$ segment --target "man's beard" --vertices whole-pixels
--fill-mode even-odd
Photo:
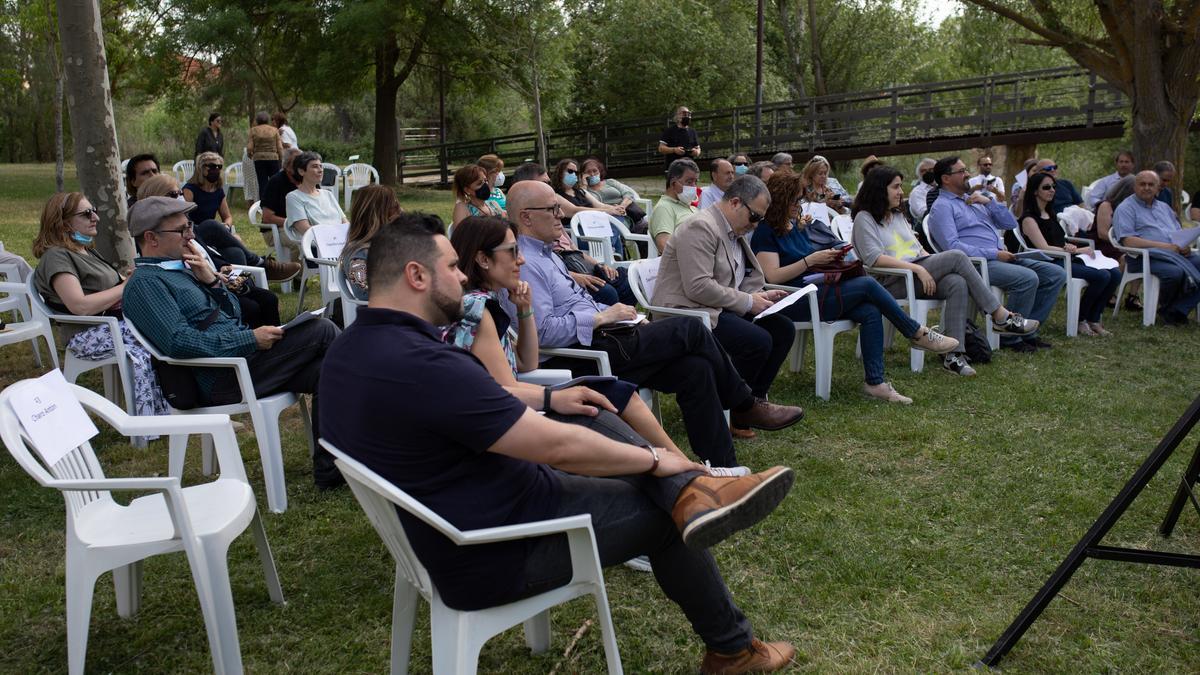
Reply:
[[[456,297],[433,290],[431,299],[433,304],[433,310],[440,316],[440,320],[432,322],[436,325],[447,325],[459,321],[463,315],[463,307],[461,297]]]

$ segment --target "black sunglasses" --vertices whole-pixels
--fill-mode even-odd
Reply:
[[[182,196],[183,193],[180,191],[173,190],[165,193],[164,196],[169,198],[176,199]]]
[[[755,224],[759,222],[764,218],[764,214],[760,214],[751,209],[748,204],[743,202],[742,206],[746,207],[749,214],[749,221],[751,224]]]
[[[206,164],[205,163],[204,168],[209,169],[222,169],[224,165],[220,164],[213,164],[209,163],[211,164]]]
[[[748,166],[749,162],[740,161],[736,161],[732,163],[735,166]]]
[[[93,216],[97,216],[98,218],[99,213],[97,209],[93,208],[88,208],[72,214],[72,217],[81,215],[89,218]]]

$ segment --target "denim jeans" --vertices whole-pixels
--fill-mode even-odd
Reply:
[[[1159,303],[1169,311],[1185,317],[1200,303],[1200,288],[1195,289],[1190,293],[1183,293],[1184,272],[1178,267],[1163,260],[1151,259],[1151,273],[1161,281]],[[1127,256],[1127,264],[1132,272],[1138,272],[1142,271],[1142,256]],[[1200,270],[1200,255],[1194,254],[1186,257],[1196,268]]]
[[[598,304],[613,305],[619,302],[636,308],[638,302],[629,285],[626,268],[615,268],[617,272],[617,278],[610,280],[599,270],[594,270],[594,275],[606,280],[606,284],[593,291],[587,291]]]
[[[828,321],[847,319],[859,324],[859,329],[865,382],[869,385],[881,384],[884,380],[883,345],[884,341],[882,317],[886,317],[907,339],[915,336],[921,326],[904,312],[887,290],[871,277],[862,276],[841,281],[833,287],[818,283],[817,291],[821,320]],[[810,321],[809,303],[803,300],[780,312],[795,321]]]
[[[1087,284],[1081,300],[1079,317],[1080,321],[1099,322],[1110,298],[1117,292],[1122,275],[1120,269],[1116,268],[1104,270],[1092,268],[1073,258],[1071,270],[1073,277],[1083,279]]]
[[[1058,297],[1059,292],[1065,283],[1066,275],[1062,267],[1055,263],[1032,260],[1015,260],[1011,262],[1002,262],[998,260],[987,260],[987,266],[990,284],[1007,292],[1006,308],[1028,318],[1034,319],[1044,324]],[[1005,336],[1001,338],[1006,345],[1037,336],[1037,331],[1023,337]]]

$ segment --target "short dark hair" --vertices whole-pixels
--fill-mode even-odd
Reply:
[[[259,111],[255,113],[254,121],[256,125],[266,124],[270,121],[270,117],[266,111]]]
[[[1124,149],[1117,152],[1114,158],[1114,162],[1118,160],[1122,157],[1126,157],[1132,162],[1136,163],[1135,158],[1131,150]]]
[[[403,276],[403,271],[408,262],[416,261],[436,274],[435,265],[437,246],[433,237],[446,234],[443,221],[436,215],[420,212],[405,213],[382,227],[372,240],[367,259],[367,271],[368,287],[375,289],[387,288]]]
[[[852,208],[852,216],[856,216],[861,210],[869,213],[881,227],[885,225],[885,220],[890,207],[888,192],[888,186],[898,177],[903,178],[902,174],[895,168],[881,164],[868,171],[860,188],[854,200]]]
[[[518,166],[513,172],[512,179],[509,184],[510,188],[517,183],[527,180],[535,180],[540,175],[546,172],[545,168],[541,165],[535,162],[525,162]]]
[[[213,124],[211,123],[222,116],[219,112],[212,112],[208,117],[208,124]]]
[[[666,186],[669,187],[674,180],[681,179],[688,170],[692,171],[699,175],[700,171],[698,166],[692,159],[686,158],[680,158],[671,162],[666,173]]]
[[[756,199],[762,194],[766,193],[770,197],[767,185],[758,177],[752,175],[744,174],[735,178],[723,195],[722,200],[727,202],[737,197],[744,204]]]
[[[320,154],[312,151],[304,151],[295,156],[292,162],[291,170],[294,178],[299,178],[310,162],[315,161],[324,162]]]
[[[1155,173],[1160,174],[1166,171],[1176,171],[1176,167],[1172,162],[1165,160],[1154,163],[1152,168]]]
[[[516,224],[503,218],[492,216],[470,216],[462,220],[453,229],[451,241],[458,257],[458,267],[468,279],[467,289],[478,289],[484,286],[486,276],[476,260],[477,253],[482,252],[490,259],[493,255],[493,249],[503,244],[506,230],[511,230],[516,236]]]
[[[145,153],[132,156],[125,165],[125,177],[127,193],[136,196],[136,188],[134,188],[133,183],[136,177],[136,168],[138,164],[146,161],[150,161],[154,162],[156,168],[162,169],[155,155],[151,153]]]
[[[933,169],[934,185],[939,188],[942,186],[942,178],[950,174],[953,167],[960,159],[958,156],[948,156],[940,159],[936,162]]]

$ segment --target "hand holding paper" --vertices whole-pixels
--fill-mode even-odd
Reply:
[[[756,315],[753,319],[758,320],[787,308],[796,302],[809,292],[815,292],[816,288],[813,284],[809,284],[795,291],[778,301]]]

